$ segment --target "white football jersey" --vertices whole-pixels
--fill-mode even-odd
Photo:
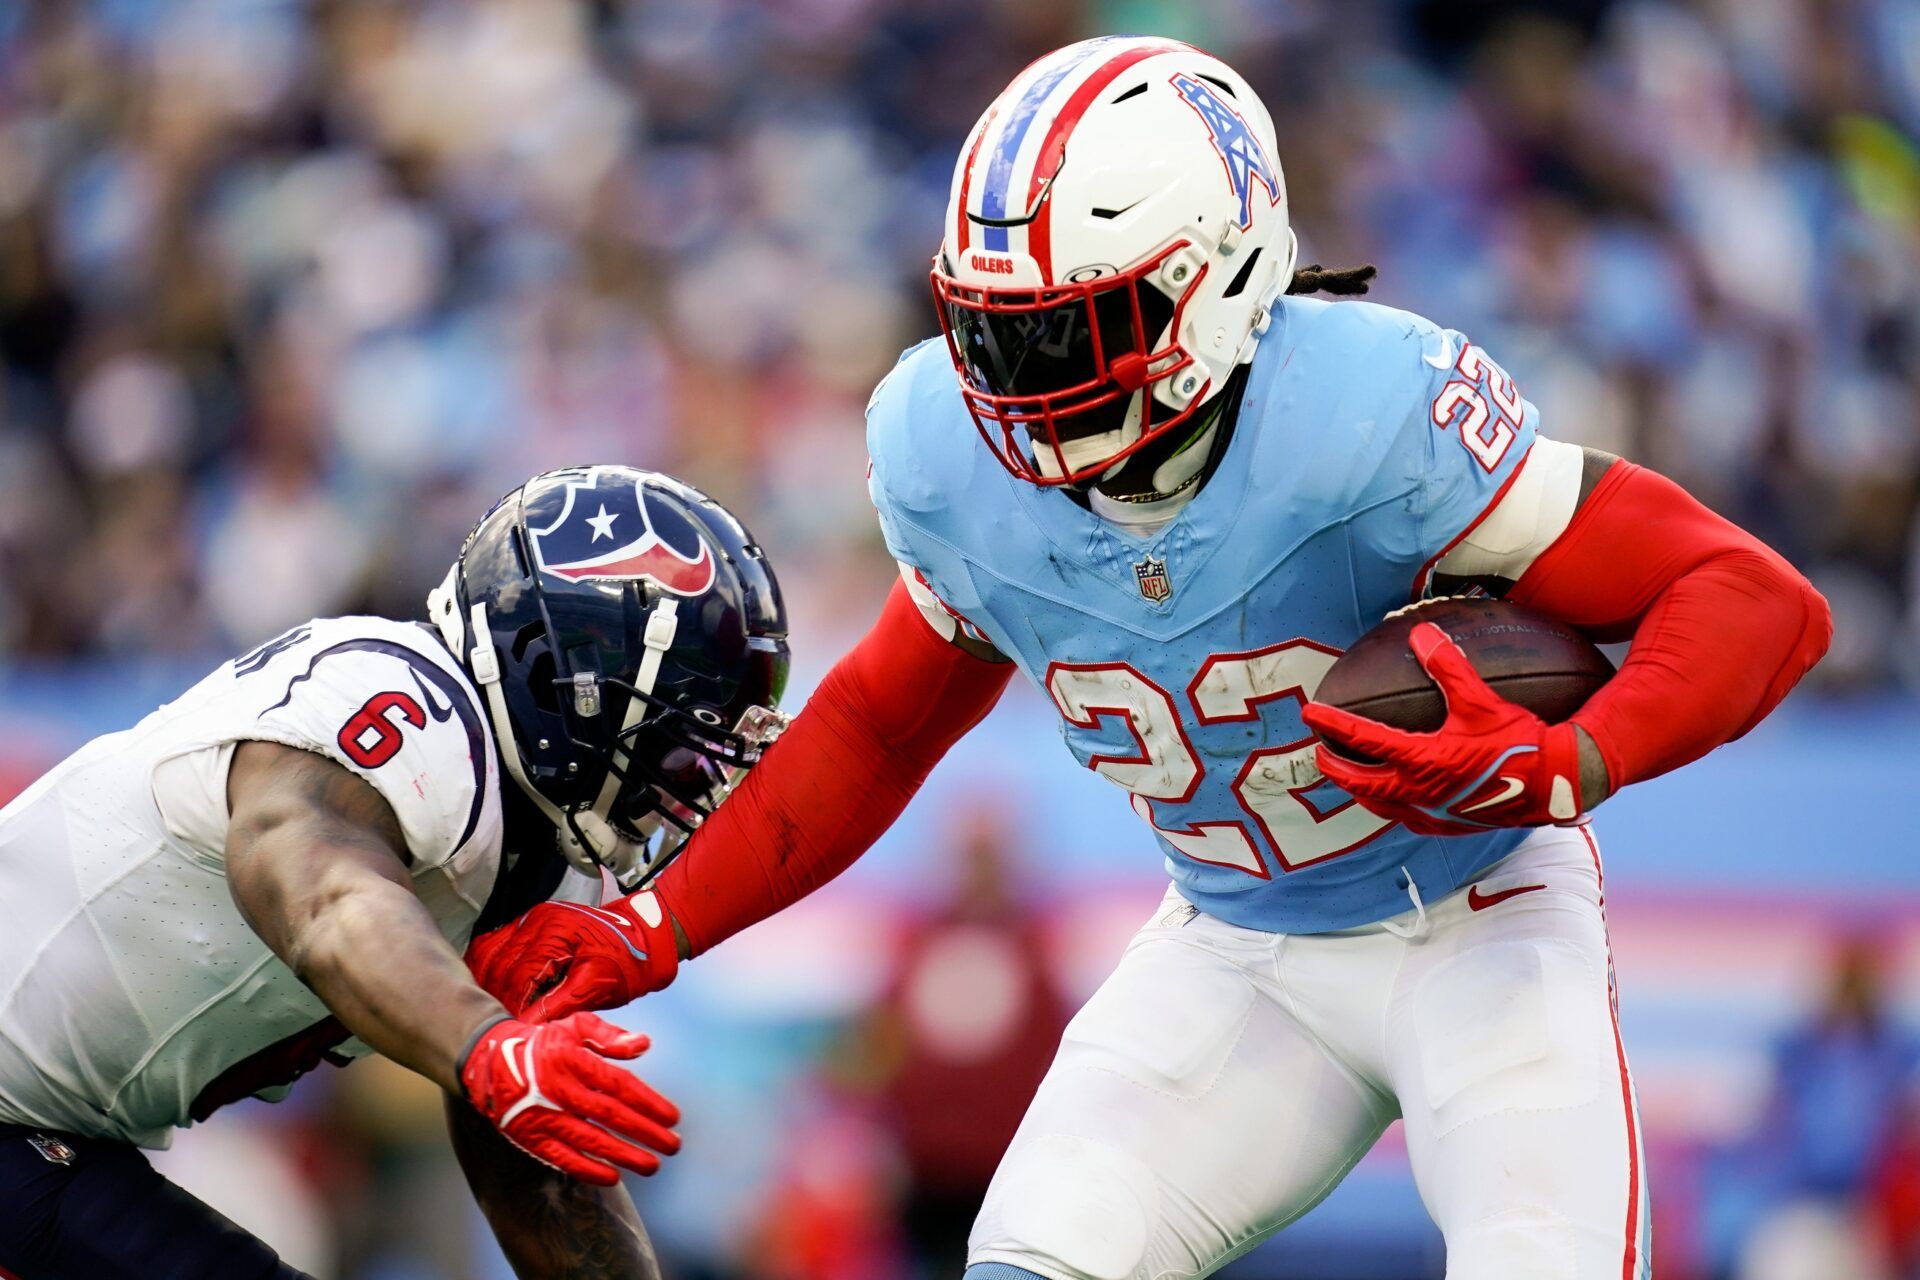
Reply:
[[[500,871],[502,828],[497,755],[482,698],[435,632],[422,625],[356,617],[315,620],[220,668],[129,730],[94,739],[0,811],[0,1120],[164,1147],[172,1128],[198,1120],[226,1101],[253,1094],[278,1099],[295,1076],[324,1060],[340,1061],[367,1052],[244,922],[225,877],[227,768],[237,741],[267,740],[321,753],[369,781],[391,806],[411,849],[413,886],[450,944],[463,949]]]

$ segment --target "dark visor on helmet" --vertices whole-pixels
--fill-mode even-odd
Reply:
[[[1068,439],[1120,428],[1139,389],[1179,360],[1176,347],[1154,347],[1168,331],[1177,311],[1176,303],[1146,278],[1164,254],[1134,270],[1066,285],[1033,288],[970,286],[937,269],[932,277],[941,319],[970,402],[988,406],[1006,424],[1045,417],[1051,424],[1048,435]]]
[[[1103,378],[1107,359],[1141,349],[1134,321],[1134,309],[1124,290],[1116,289],[1029,309],[986,311],[952,295],[946,299],[947,317],[958,346],[964,373],[975,388],[992,395],[1028,397],[1062,393],[1094,386]]]
[[[974,284],[955,278],[945,253],[936,258],[930,276],[938,317],[956,368],[961,396],[988,449],[1017,478],[1044,486],[1083,483],[1179,426],[1207,396],[1207,385],[1185,380],[1176,410],[1157,402],[1155,387],[1191,367],[1195,359],[1177,341],[1181,310],[1208,273],[1204,264],[1190,274],[1180,298],[1170,298],[1150,281],[1172,255],[1193,248],[1183,238],[1129,268],[1063,284],[1036,287]],[[1128,425],[1132,438],[1100,457],[1069,460],[1061,444],[1115,431]]]
[[[710,814],[740,771],[752,767],[769,741],[758,732],[785,692],[790,660],[781,646],[753,638],[748,643],[743,680],[728,710],[700,707],[687,710],[621,682],[608,682],[649,704],[649,715],[620,735],[624,764],[617,768],[610,753],[604,761],[619,774],[622,782],[608,819],[629,838],[644,838],[648,819],[656,815],[688,833]]]

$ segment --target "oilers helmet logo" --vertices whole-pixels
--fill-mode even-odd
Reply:
[[[1225,167],[1230,186],[1239,203],[1238,218],[1240,227],[1245,231],[1252,227],[1253,183],[1258,182],[1266,188],[1270,204],[1278,204],[1282,186],[1273,162],[1246,121],[1212,84],[1192,74],[1182,72],[1171,77],[1171,83],[1180,96],[1199,116],[1206,126]]]
[[[693,596],[706,592],[715,582],[716,568],[712,551],[694,528],[676,515],[652,507],[645,483],[633,480],[630,473],[595,471],[582,483],[569,484],[559,517],[543,528],[528,527],[534,558],[542,571],[570,580],[647,580],[676,595]],[[684,551],[675,542],[687,544]]]

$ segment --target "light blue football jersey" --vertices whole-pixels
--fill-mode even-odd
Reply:
[[[1283,298],[1249,370],[1236,428],[1212,477],[1172,522],[1145,538],[1093,514],[1067,496],[1011,477],[984,446],[962,401],[944,342],[911,348],[877,389],[867,412],[872,494],[890,550],[1047,692],[1061,712],[1064,740],[1081,762],[1130,791],[1134,810],[1151,825],[1179,890],[1200,909],[1240,926],[1302,934],[1356,927],[1409,909],[1409,878],[1426,902],[1451,892],[1518,846],[1524,830],[1447,838],[1417,836],[1370,813],[1317,775],[1300,709],[1334,659],[1383,616],[1421,593],[1432,565],[1497,499],[1534,442],[1538,414],[1501,370],[1462,337],[1412,314],[1372,304]]]

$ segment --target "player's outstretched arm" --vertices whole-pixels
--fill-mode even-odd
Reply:
[[[832,669],[792,725],[661,877],[657,891],[686,940],[692,957],[812,892],[849,866],[889,828],[944,754],[993,709],[1015,668],[1008,662],[987,660],[934,633],[902,584],[896,583],[874,627]]]
[[[452,1146],[478,1203],[516,1274],[524,1280],[546,1277],[567,1277],[579,1280],[649,1280],[661,1274],[651,1243],[628,1193],[622,1186],[599,1187],[573,1180],[523,1154],[501,1136],[487,1120],[461,1099],[447,1094],[446,1113]]]
[[[619,1063],[640,1056],[648,1042],[585,1013],[538,1027],[514,1019],[476,984],[411,888],[405,837],[387,802],[362,778],[316,753],[251,740],[237,745],[228,776],[229,829],[226,856],[230,888],[249,925],[351,1031],[369,1046],[463,1097],[517,1148],[572,1177],[605,1186],[617,1184],[620,1167],[650,1174],[679,1146],[676,1109]]]
[[[468,958],[487,988],[536,1021],[583,1009],[614,1007],[668,984],[679,963],[806,896],[848,867],[891,825],[946,751],[988,713],[1006,686],[1014,667],[935,633],[903,585],[897,583],[873,629],[835,665],[794,721],[649,890],[590,910],[556,902],[536,907],[514,923],[477,941]]]
[[[505,1011],[478,987],[411,888],[406,840],[390,807],[367,781],[317,753],[267,742],[245,742],[236,747],[228,778],[230,822],[226,857],[231,890],[246,920],[271,948],[369,1046],[454,1092],[460,1090],[459,1057],[478,1027]]]

